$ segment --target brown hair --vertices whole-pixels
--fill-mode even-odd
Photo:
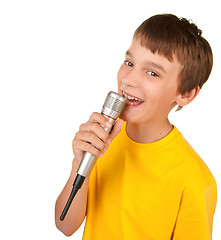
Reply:
[[[175,55],[183,67],[179,76],[179,80],[178,91],[182,94],[189,92],[198,86],[201,88],[208,78],[212,69],[213,61],[212,51],[209,44],[201,35],[202,31],[193,23],[184,18],[179,18],[171,14],[162,14],[151,17],[142,23],[136,30],[134,34],[134,39],[141,38],[141,44],[151,51],[153,53],[157,52],[162,55],[168,58],[169,61],[173,61],[173,56]]]

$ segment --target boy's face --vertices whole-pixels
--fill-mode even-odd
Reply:
[[[177,90],[178,88],[178,76],[181,69],[181,65],[178,61],[175,56],[172,62],[171,62],[165,57],[157,53],[153,54],[150,50],[142,46],[139,39],[135,39],[126,53],[125,60],[118,72],[118,92],[128,98],[126,107],[121,116],[122,119],[128,122],[139,123],[148,123],[167,119],[169,111],[176,105],[176,98],[180,95]]]

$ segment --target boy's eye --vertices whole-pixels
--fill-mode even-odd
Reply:
[[[160,76],[156,73],[152,71],[148,71],[147,73],[151,76],[156,77]]]
[[[126,66],[133,67],[133,64],[129,61],[125,60],[124,63]]]

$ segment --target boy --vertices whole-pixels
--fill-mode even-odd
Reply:
[[[212,226],[216,203],[216,181],[205,164],[180,133],[168,120],[168,113],[178,104],[179,109],[192,101],[198,94],[202,86],[208,78],[212,68],[212,51],[207,41],[201,36],[201,32],[194,24],[170,14],[155,15],[148,19],[136,30],[130,47],[126,53],[125,60],[118,73],[118,92],[127,98],[127,106],[116,123],[112,132],[109,136],[99,124],[109,127],[106,118],[98,113],[93,113],[87,123],[81,125],[73,141],[74,160],[70,178],[56,202],[56,226],[66,235],[70,235],[77,230],[87,215],[83,239],[97,240],[102,239],[121,239],[190,240],[207,240],[212,239]],[[89,152],[99,158],[94,168],[86,179],[82,187],[77,194],[64,221],[60,222],[59,217],[69,196],[76,173],[84,151]]]

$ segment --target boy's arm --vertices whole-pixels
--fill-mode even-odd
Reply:
[[[73,161],[71,174],[63,190],[59,196],[56,202],[55,209],[55,222],[58,229],[66,235],[69,236],[73,234],[80,226],[85,218],[87,207],[87,196],[90,172],[84,181],[84,182],[81,188],[77,193],[72,203],[64,220],[60,221],[60,216],[69,197],[72,189],[73,183],[75,179],[77,170],[80,162],[83,156],[84,152],[88,152],[97,157],[101,157],[103,153],[105,153],[114,137],[119,133],[124,121],[120,119],[116,122],[112,132],[109,135],[100,124],[108,128],[110,127],[108,120],[100,113],[93,113],[87,123],[81,125],[79,131],[77,132],[73,141],[73,150],[75,157]]]
[[[217,194],[216,185],[215,181],[211,183],[203,188],[197,185],[190,181],[186,189],[184,190],[177,219],[174,230],[172,240],[212,240],[212,236],[213,218],[215,211]]]
[[[60,216],[68,199],[72,189],[74,180],[77,174],[78,165],[79,165],[77,161],[74,158],[72,165],[72,170],[69,178],[64,188],[61,193],[57,199],[55,206],[55,221],[57,228],[67,236],[71,236],[80,226],[82,223],[84,219],[86,214],[87,200],[87,196],[89,179],[89,174],[86,178],[81,188],[76,195],[74,199],[64,220],[60,222]]]

